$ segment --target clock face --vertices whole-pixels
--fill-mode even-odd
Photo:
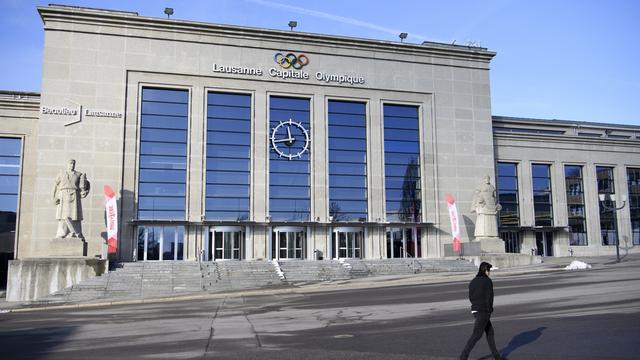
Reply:
[[[278,155],[289,160],[293,160],[295,158],[300,158],[304,152],[308,151],[310,140],[309,133],[300,122],[296,122],[291,119],[287,121],[282,121],[274,128],[270,139],[271,141],[272,147]]]

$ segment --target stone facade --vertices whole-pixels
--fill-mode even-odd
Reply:
[[[329,220],[328,187],[328,149],[327,102],[336,99],[366,102],[367,126],[368,221],[341,225],[358,226],[365,231],[362,257],[370,259],[387,258],[385,231],[389,226],[411,226],[421,228],[421,257],[443,257],[445,245],[452,244],[445,194],[450,193],[458,200],[462,242],[473,241],[473,216],[470,212],[474,189],[485,174],[495,175],[495,161],[514,161],[521,164],[521,226],[529,226],[532,218],[529,164],[536,161],[554,164],[554,201],[558,212],[554,219],[556,227],[566,226],[566,203],[563,197],[561,163],[585,163],[589,178],[587,190],[593,192],[594,164],[615,164],[619,189],[624,189],[624,166],[639,166],[638,127],[612,127],[636,134],[628,139],[541,136],[493,131],[506,123],[506,119],[491,117],[489,65],[494,53],[487,49],[434,43],[412,44],[144,17],[133,13],[51,5],[38,8],[44,23],[45,36],[41,96],[0,102],[0,116],[19,120],[3,122],[0,135],[24,137],[18,229],[15,234],[18,259],[57,256],[47,245],[56,229],[55,207],[51,199],[51,183],[69,158],[75,158],[90,179],[93,190],[83,202],[84,217],[83,226],[87,257],[107,257],[103,186],[112,186],[118,198],[120,227],[118,253],[111,260],[135,261],[137,248],[137,204],[139,172],[141,90],[146,86],[189,90],[189,104],[187,201],[186,217],[178,223],[186,226],[184,260],[197,260],[211,225],[244,226],[246,237],[243,259],[269,259],[269,240],[273,223],[268,222],[269,160],[269,97],[273,95],[302,96],[311,100],[311,221],[302,224],[308,236],[305,258],[312,259],[316,249],[321,254],[330,254],[331,231],[336,225]],[[208,223],[203,220],[204,208],[207,92],[214,90],[251,94],[251,163],[250,218],[240,223]],[[383,127],[383,104],[411,104],[419,107],[421,171],[422,222],[409,224],[390,224],[385,218]],[[307,54],[309,79],[271,75],[275,53],[282,51]],[[589,237],[595,240],[586,247],[575,250],[577,254],[611,254],[611,248],[597,245],[598,223],[589,221]],[[630,236],[629,213],[618,218],[620,235]],[[557,255],[568,251],[562,232],[557,230]],[[328,73],[353,77],[356,83],[324,79]],[[589,217],[597,215],[597,207],[591,192],[588,198]],[[524,254],[533,240],[531,231],[523,230]],[[539,121],[520,119],[517,126],[541,126]],[[220,68],[236,66],[236,70],[221,72]]]

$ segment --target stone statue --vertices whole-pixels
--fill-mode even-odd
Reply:
[[[75,237],[83,239],[81,224],[83,218],[81,198],[85,198],[88,194],[90,189],[90,184],[87,180],[85,174],[75,171],[76,160],[70,159],[67,164],[67,170],[61,173],[56,177],[53,192],[53,198],[57,207],[56,212],[56,218],[58,222],[56,237],[60,238]]]
[[[491,184],[490,176],[484,176],[484,182],[477,187],[475,191],[472,203],[471,212],[477,214],[474,234],[475,238],[498,237],[497,222],[497,212],[501,209],[501,205],[496,203],[496,189]]]

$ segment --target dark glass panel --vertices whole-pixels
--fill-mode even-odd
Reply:
[[[332,137],[344,138],[359,139],[366,139],[366,128],[362,127],[342,126],[337,126],[329,125],[329,136]]]
[[[533,178],[533,190],[534,192],[539,191],[549,191],[551,190],[551,186],[550,179],[546,178]]]
[[[142,93],[142,101],[159,101],[166,102],[187,103],[188,101],[189,92],[185,90],[175,90],[155,88],[143,88]]]
[[[396,116],[401,117],[418,118],[418,107],[414,106],[401,105],[397,105],[385,104],[384,107],[384,113],[385,117],[388,116]]]
[[[270,211],[288,211],[308,213],[310,208],[310,199],[285,199],[272,198],[270,204]]]
[[[505,177],[509,176],[512,177],[516,177],[516,171],[517,167],[516,164],[512,163],[498,163],[497,165],[498,177]]]
[[[186,170],[186,157],[165,157],[161,156],[141,155],[140,158],[140,168],[170,169]]]
[[[250,159],[239,159],[217,158],[212,158],[208,157],[206,161],[207,170],[212,171],[222,170],[239,171],[250,171]]]
[[[138,218],[142,220],[165,220],[180,219],[184,219],[185,215],[185,211],[160,210],[138,210]]]
[[[366,111],[366,104],[364,103],[332,100],[328,102],[328,111],[332,116],[332,113],[359,114],[364,114]]]
[[[211,122],[211,118],[232,119],[245,119],[247,120],[251,118],[251,108],[238,107],[220,106],[208,106],[208,114],[209,122]]]
[[[336,200],[331,202],[330,212],[337,214],[344,212],[359,212],[366,213],[367,209],[367,200]]]
[[[185,192],[186,184],[176,184],[154,183],[139,183],[139,196],[150,195],[157,195],[180,196],[184,196]]]
[[[271,161],[270,166],[271,172],[276,173],[282,172],[299,173],[305,173],[309,172],[310,165],[307,161],[283,160],[285,161]]]
[[[140,169],[140,182],[157,182],[180,183],[186,183],[186,172],[182,170],[170,170],[166,169],[158,170]]]
[[[393,153],[389,152],[385,154],[385,164],[389,164],[406,165],[413,163],[414,164],[419,164],[419,158],[417,154],[413,153]]]
[[[216,119],[209,118],[208,125],[208,131],[221,131],[244,132],[249,133],[251,130],[251,122],[244,120],[238,120]]]
[[[250,133],[226,132],[207,132],[207,142],[210,143],[217,144],[238,145],[242,145],[246,146],[250,145],[251,141],[251,137]]]
[[[390,152],[413,153],[419,153],[420,147],[418,142],[400,141],[392,141],[384,140],[384,146],[385,152]]]
[[[385,187],[391,189],[402,189],[405,185],[413,183],[419,183],[420,179],[419,177],[391,177],[387,176],[385,179]]]
[[[332,162],[360,163],[366,163],[366,151],[355,151],[333,150],[329,151],[329,161]]]
[[[366,150],[366,140],[362,139],[349,139],[335,138],[331,137],[333,138],[329,138],[329,150],[359,150],[363,151]]]
[[[329,197],[331,201],[338,200],[367,200],[367,192],[366,188],[345,188],[331,187],[329,190]]]
[[[385,176],[397,177],[420,178],[420,166],[416,164],[412,165],[385,165]]]
[[[186,143],[173,143],[151,142],[142,142],[140,152],[141,155],[161,155],[182,156],[186,156],[187,151],[187,147]]]
[[[169,142],[178,142],[185,143],[187,140],[187,130],[158,129],[142,128],[141,131],[141,140],[144,141]]]
[[[180,116],[185,116],[188,112],[188,104],[171,103],[151,102],[147,102],[143,101],[142,106],[142,115],[157,115]]]
[[[0,194],[16,194],[18,193],[19,185],[19,177],[17,176],[0,176]]]
[[[518,188],[517,183],[517,178],[513,177],[498,177],[498,188],[501,192],[505,190],[517,191]]]
[[[565,177],[570,178],[580,178],[582,177],[581,166],[576,166],[566,165],[565,168]]]
[[[184,197],[170,197],[148,196],[139,196],[138,203],[138,208],[141,210],[185,210],[185,201]]]
[[[384,139],[389,141],[393,140],[400,141],[415,141],[415,142],[419,141],[419,130],[393,129],[385,129],[384,134]]]
[[[245,94],[222,93],[214,92],[209,92],[208,95],[207,101],[209,105],[237,106],[240,107],[251,107],[251,95]]]
[[[309,112],[305,110],[306,111],[288,110],[284,110],[270,109],[270,128],[269,135],[271,135],[272,129],[277,126],[279,122],[283,121],[287,121],[291,119],[295,122],[301,122],[305,128],[309,131]]]
[[[329,124],[332,125],[360,126],[365,127],[366,125],[366,117],[363,115],[341,114],[329,114]]]
[[[292,98],[288,97],[270,96],[270,109],[290,109],[297,110],[308,111],[310,102],[309,99],[301,98]]]
[[[250,172],[222,171],[207,171],[207,184],[238,184],[249,185],[250,181]]]
[[[249,219],[249,215],[248,211],[232,211],[228,210],[220,211],[211,211],[207,210],[206,213],[206,218],[209,219],[219,220],[240,221],[245,221]]]
[[[209,144],[211,145],[207,145],[207,157],[212,158],[212,157],[235,158],[239,158],[250,159],[250,147],[242,145],[240,146],[234,144],[232,145],[213,145]]]
[[[545,164],[533,164],[532,167],[532,176],[535,177],[542,178],[546,178],[550,177],[550,166]]]
[[[188,125],[187,118],[186,116],[177,117],[175,116],[149,115],[142,115],[141,118],[141,128],[154,128],[173,129],[177,129],[186,130]]]
[[[205,203],[205,209],[208,211],[240,211],[240,212],[249,210],[249,198],[213,198],[207,197]]]
[[[311,214],[307,211],[278,211],[270,210],[270,215],[273,221],[308,221]]]
[[[285,198],[308,199],[310,196],[310,191],[309,187],[305,186],[300,187],[288,186],[278,186],[272,185],[269,190],[272,198]]]
[[[0,211],[5,212],[13,212],[15,213],[17,209],[17,201],[18,197],[17,195],[13,195],[1,194],[0,197]]]
[[[249,197],[249,187],[245,185],[224,185],[216,184],[214,185],[206,185],[206,191],[207,197]]]
[[[402,118],[403,117],[384,116],[384,125],[385,129],[406,129],[415,130],[419,128],[418,119]]]
[[[172,226],[164,226],[163,229],[163,257],[162,255],[163,260],[175,260],[176,233],[176,228]]]
[[[362,188],[366,187],[366,176],[351,176],[333,175],[330,179],[330,185],[336,187]]]
[[[366,175],[366,164],[359,164],[337,163],[329,163],[329,171],[331,175]]]

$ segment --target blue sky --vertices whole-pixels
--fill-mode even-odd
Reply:
[[[294,1],[284,0],[219,0],[127,1],[105,0],[98,1],[60,0],[55,3],[134,11],[144,16],[164,17],[164,7],[173,7],[175,11],[173,18],[198,21],[280,29],[287,29],[288,20],[298,20],[298,31],[397,41],[399,32],[409,32],[408,42],[420,43],[425,40],[462,44],[473,41],[498,53],[491,65],[492,113],[499,115],[640,125],[640,1],[541,0],[531,1],[499,0],[432,1],[418,0],[390,1],[355,0]],[[3,14],[0,18],[0,45],[4,53],[0,58],[0,90],[40,91],[40,82],[43,36],[42,23],[35,8],[50,1],[0,0]]]

